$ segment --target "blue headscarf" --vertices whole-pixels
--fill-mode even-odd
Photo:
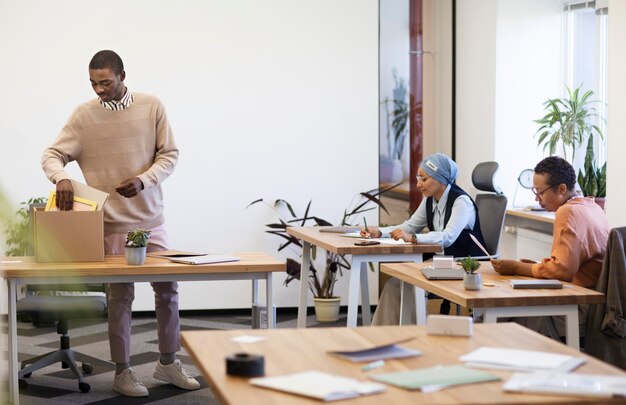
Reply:
[[[458,173],[458,166],[454,161],[447,156],[441,153],[435,153],[425,158],[419,166],[431,177],[440,183],[446,185],[451,184],[456,180]]]

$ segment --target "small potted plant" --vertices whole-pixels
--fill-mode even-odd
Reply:
[[[579,169],[577,180],[582,192],[585,197],[594,197],[595,201],[603,210],[606,196],[606,161],[600,169],[596,166],[593,139],[593,134],[590,134],[588,141],[583,171]]]
[[[127,263],[131,265],[142,265],[145,260],[148,241],[150,237],[151,231],[138,228],[128,232],[125,247],[125,255]]]
[[[464,288],[468,290],[480,290],[482,285],[482,278],[480,273],[474,273],[480,266],[480,262],[476,259],[471,257],[467,257],[460,261],[461,265],[465,272],[463,282],[464,280]]]

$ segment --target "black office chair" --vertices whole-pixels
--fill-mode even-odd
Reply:
[[[89,384],[85,382],[83,373],[88,374],[92,372],[94,363],[111,369],[115,367],[113,363],[95,358],[72,350],[70,346],[70,339],[68,331],[68,324],[70,320],[85,319],[106,318],[107,312],[107,304],[105,286],[101,284],[72,284],[70,285],[29,285],[27,295],[23,298],[18,300],[16,307],[18,316],[32,321],[35,326],[41,323],[57,322],[57,332],[60,336],[60,349],[55,351],[26,360],[22,361],[21,365],[22,369],[18,373],[20,389],[25,389],[28,385],[25,379],[31,376],[32,372],[61,361],[63,368],[70,368],[79,382],[79,390],[84,393],[90,390]],[[88,292],[99,292],[99,295],[90,295],[80,294]],[[29,207],[31,213],[37,205]],[[77,362],[82,362],[81,369],[79,369]]]
[[[479,163],[474,169],[472,173],[472,183],[477,190],[485,192],[476,195],[475,202],[478,209],[478,215],[481,225],[481,229],[485,243],[485,247],[493,258],[499,258],[499,243],[504,223],[507,204],[507,198],[498,187],[494,184],[494,177],[499,166],[497,162],[490,161]],[[475,257],[479,260],[489,260],[487,256]]]

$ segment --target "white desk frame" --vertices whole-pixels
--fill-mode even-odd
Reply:
[[[7,279],[8,287],[8,368],[9,390],[9,400],[15,404],[19,404],[18,374],[19,366],[17,354],[17,318],[16,314],[17,292],[20,285],[51,284],[69,284],[78,282],[85,283],[117,283],[140,282],[189,281],[252,280],[252,303],[257,305],[258,295],[258,280],[266,280],[266,299],[268,322],[268,327],[275,328],[275,322],[273,308],[272,272],[226,272],[224,273],[207,273],[187,274],[183,273],[173,274],[154,274],[119,276],[93,275],[81,276],[78,281],[76,276],[66,277],[62,276],[44,277],[19,277]]]
[[[579,341],[579,327],[578,304],[572,304],[570,305],[550,305],[528,306],[488,307],[474,308],[475,315],[483,314],[485,323],[496,323],[499,318],[529,317],[536,316],[565,316],[566,326],[566,339],[567,345],[577,350],[580,350]],[[401,286],[400,325],[410,323],[410,312],[413,308],[409,308],[404,299],[405,294],[415,294],[415,307],[417,324],[422,325],[426,324],[427,311],[427,301],[426,290],[400,280]]]
[[[347,327],[355,327],[357,323],[359,286],[361,295],[362,320],[364,326],[370,326],[371,322],[371,313],[369,297],[369,288],[367,263],[372,262],[422,262],[422,253],[389,253],[373,254],[370,253],[366,254],[352,254],[348,296],[348,306]],[[302,328],[306,327],[309,270],[310,264],[311,243],[303,241],[303,251],[301,269],[297,327]]]

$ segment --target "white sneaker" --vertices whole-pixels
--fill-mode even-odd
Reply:
[[[141,397],[148,396],[148,391],[144,384],[139,380],[132,369],[128,368],[121,373],[115,375],[112,389],[115,391],[127,396],[136,397]]]
[[[183,366],[180,360],[176,359],[174,362],[168,365],[164,365],[158,360],[153,376],[156,379],[173,384],[183,389],[192,390],[200,388],[199,382],[189,374],[187,370]]]

